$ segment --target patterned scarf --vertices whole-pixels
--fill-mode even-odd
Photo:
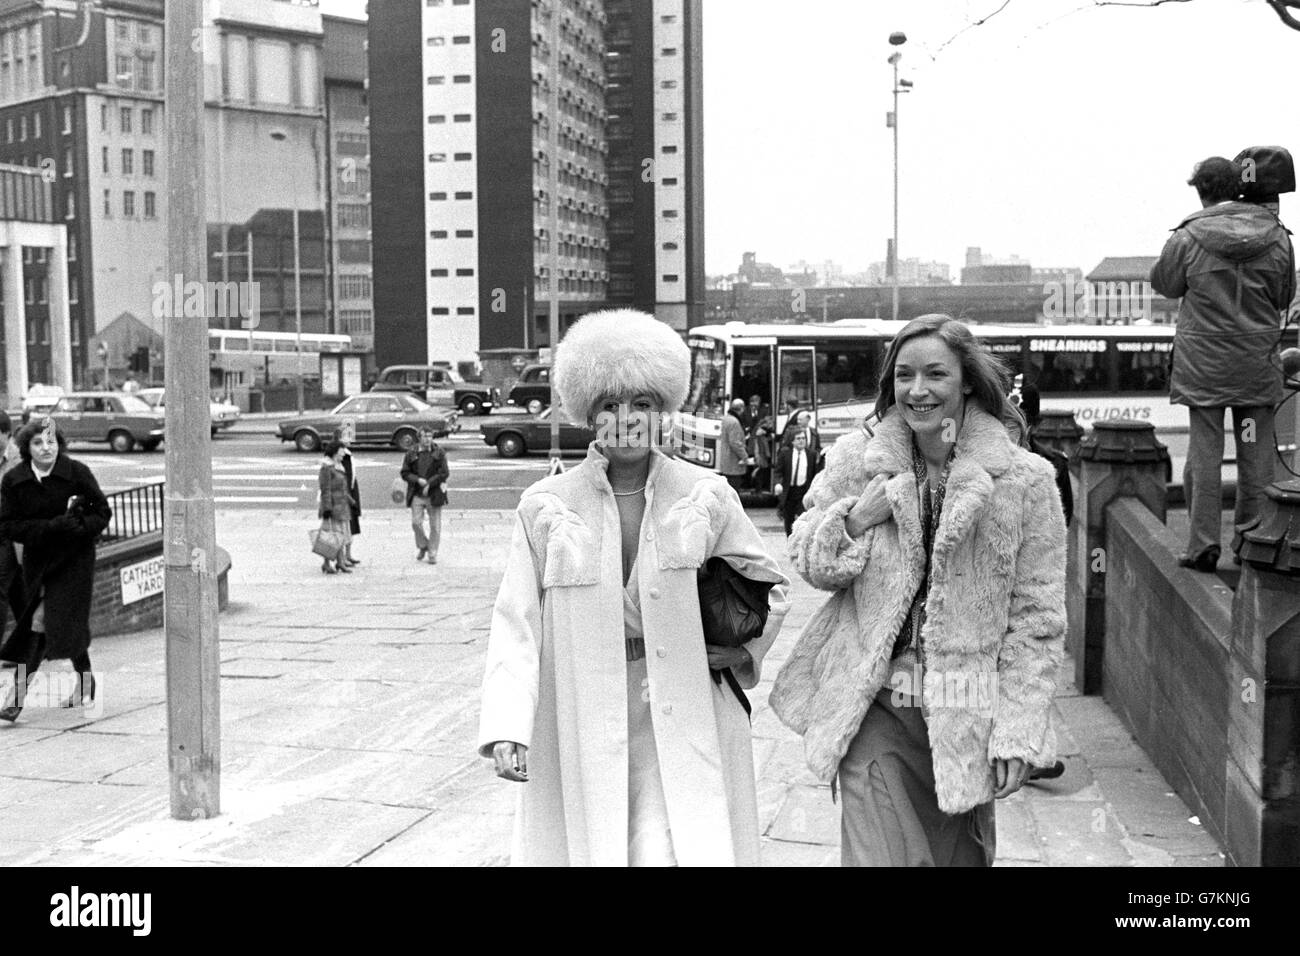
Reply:
[[[932,549],[940,523],[948,476],[955,453],[955,447],[950,451],[939,478],[937,489],[931,492],[927,475],[928,469],[924,458],[912,440],[912,465],[917,492],[919,517],[926,560],[924,574],[891,656],[895,659],[910,647],[915,647],[919,662],[924,670],[924,651],[921,639],[921,630],[925,622],[925,609],[930,583]]]

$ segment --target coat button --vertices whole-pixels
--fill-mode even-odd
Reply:
[[[655,539],[655,535],[653,531],[647,532],[646,539],[648,541],[652,541]]]
[[[666,658],[667,654],[667,651],[665,647],[659,647],[656,652],[657,656],[661,659]]]
[[[660,596],[660,592],[658,588],[654,588],[652,587],[649,592],[650,598],[654,599],[658,599]]]
[[[661,710],[664,715],[671,715],[673,709],[671,703],[667,703],[662,706]]]

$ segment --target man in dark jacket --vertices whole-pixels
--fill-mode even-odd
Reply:
[[[748,454],[745,431],[740,416],[745,413],[746,406],[743,400],[735,399],[731,403],[721,422],[721,432],[718,444],[718,470],[738,492],[745,488],[749,465],[753,463]]]
[[[411,521],[417,547],[416,561],[426,560],[431,564],[437,564],[437,553],[440,543],[441,508],[447,501],[444,484],[450,475],[445,452],[435,443],[432,428],[421,427],[418,447],[407,452],[400,473],[407,485],[406,504],[411,510]],[[426,515],[430,529],[425,531]]]
[[[1255,520],[1274,469],[1273,407],[1283,398],[1278,345],[1282,311],[1290,303],[1295,287],[1295,261],[1289,234],[1272,212],[1257,205],[1235,201],[1242,188],[1240,167],[1220,156],[1199,163],[1188,183],[1197,189],[1203,208],[1175,227],[1149,277],[1156,292],[1169,298],[1181,297],[1171,375],[1171,402],[1189,406],[1190,438],[1183,485],[1191,517],[1190,541],[1182,565],[1213,572],[1220,554],[1220,502],[1225,408],[1232,408],[1239,477],[1234,518],[1238,528]]]
[[[819,460],[808,447],[807,436],[804,431],[796,431],[793,435],[791,444],[783,446],[778,455],[778,483],[775,490],[787,537],[791,534],[793,522],[805,511],[803,501],[819,468]]]

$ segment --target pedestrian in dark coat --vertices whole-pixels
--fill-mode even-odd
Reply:
[[[361,512],[361,501],[358,482],[355,477],[352,457],[348,440],[340,438],[340,442],[343,446],[342,463],[352,505],[352,512],[350,518],[350,535],[344,552],[341,556],[346,563],[351,566],[358,566],[361,562],[352,555],[352,539],[361,533],[361,528],[359,519]]]
[[[1155,291],[1169,298],[1181,298],[1174,344],[1170,385],[1172,402],[1189,406],[1189,439],[1183,486],[1191,520],[1188,548],[1180,563],[1204,572],[1214,572],[1221,553],[1221,474],[1225,409],[1232,408],[1238,475],[1234,522],[1238,530],[1256,521],[1274,473],[1274,409],[1284,396],[1278,346],[1283,314],[1295,293],[1295,257],[1288,232],[1269,209],[1235,200],[1242,187],[1241,168],[1222,157],[1211,157],[1198,165],[1189,184],[1197,189],[1203,208],[1188,216],[1174,229],[1149,277]]]
[[[355,504],[352,499],[346,473],[342,461],[345,448],[339,440],[331,440],[324,448],[325,457],[318,475],[320,494],[319,516],[322,520],[321,531],[334,532],[343,535],[343,543],[334,560],[335,567],[331,567],[329,558],[324,559],[321,570],[325,573],[351,573],[345,554],[350,545],[352,515]]]
[[[20,618],[25,602],[22,591],[21,567],[13,542],[0,536],[0,642],[4,636],[11,616],[15,622]],[[0,479],[21,463],[21,458],[12,439],[12,423],[7,413],[0,411]]]
[[[444,486],[450,475],[445,452],[435,443],[432,428],[422,427],[419,433],[419,445],[405,454],[400,475],[407,485],[406,504],[411,512],[411,522],[417,547],[416,561],[426,560],[431,564],[436,564],[441,532],[441,509],[448,501]],[[427,534],[425,530],[426,519],[428,524]]]
[[[112,512],[90,469],[64,454],[65,441],[50,418],[39,418],[22,428],[15,439],[22,461],[0,481],[0,537],[23,545],[22,566],[26,603],[13,633],[0,649],[0,661],[17,669],[14,685],[0,711],[0,719],[14,721],[22,709],[26,688],[45,659],[70,659],[78,676],[78,689],[62,706],[69,707],[94,698],[95,684],[88,651],[91,639],[90,616],[95,564],[95,539],[107,528]]]

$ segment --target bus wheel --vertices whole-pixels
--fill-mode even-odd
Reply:
[[[546,407],[545,403],[541,400],[536,398],[529,401],[526,406],[528,413],[535,416],[541,413]]]
[[[305,429],[296,433],[294,437],[295,447],[302,452],[312,452],[317,451],[320,447],[320,438],[314,433]]]
[[[525,450],[523,439],[515,433],[505,433],[498,436],[496,444],[499,455],[506,458],[512,458],[521,456]]]
[[[128,431],[116,430],[109,435],[109,445],[114,452],[121,453],[128,453],[135,447],[135,440]]]

